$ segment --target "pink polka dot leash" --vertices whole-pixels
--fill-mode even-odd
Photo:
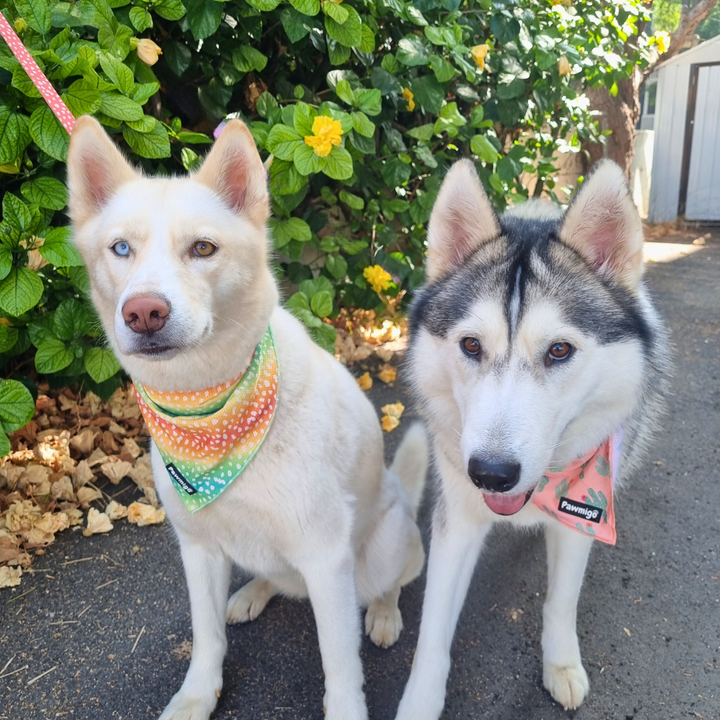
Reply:
[[[66,131],[71,135],[75,122],[75,118],[37,64],[3,14],[0,11],[0,35],[4,39],[15,56]]]

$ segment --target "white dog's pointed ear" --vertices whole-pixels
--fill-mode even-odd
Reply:
[[[600,274],[614,280],[631,291],[637,288],[643,273],[643,229],[641,219],[632,199],[625,175],[619,166],[611,161],[605,160],[597,164],[570,204],[563,220],[560,232],[560,239],[574,249]]]
[[[269,203],[266,172],[252,136],[245,124],[234,118],[227,123],[196,176],[196,180],[206,185],[218,193],[233,211],[246,215],[255,224],[262,227],[269,219]]]
[[[441,277],[464,262],[480,245],[500,235],[499,221],[481,184],[473,163],[468,160],[461,160],[453,165],[444,180],[433,209],[428,228],[427,276],[431,282]]]
[[[119,188],[123,184],[139,177],[138,173],[131,166],[97,120],[89,116],[81,116],[75,123],[69,147],[67,164],[68,168],[69,205],[70,215],[74,223],[81,224],[99,211]]]

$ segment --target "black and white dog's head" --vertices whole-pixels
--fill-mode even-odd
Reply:
[[[619,428],[642,396],[647,353],[652,339],[654,315],[642,283],[643,228],[621,169],[610,161],[598,164],[564,214],[552,205],[533,200],[496,216],[471,163],[463,160],[452,167],[440,191],[429,225],[428,283],[413,303],[409,365],[414,385],[440,448],[485,494],[486,504],[498,514],[513,514],[523,507],[546,469],[552,462],[563,462],[587,452]]]

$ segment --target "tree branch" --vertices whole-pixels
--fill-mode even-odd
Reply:
[[[689,38],[710,13],[717,4],[719,0],[700,0],[689,8],[683,3],[678,28],[670,35],[670,44],[667,52],[660,56],[644,70],[643,74],[645,78],[651,74],[657,65],[670,59],[680,52]]]

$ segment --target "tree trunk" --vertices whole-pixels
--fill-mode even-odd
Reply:
[[[593,143],[586,146],[588,169],[601,158],[606,157],[616,162],[625,172],[629,179],[638,122],[641,114],[640,89],[643,78],[642,74],[636,67],[631,77],[618,83],[618,92],[616,96],[612,96],[605,87],[587,88],[586,93],[590,100],[591,107],[602,114],[598,118],[601,130],[612,132],[606,138],[606,144]]]
[[[589,88],[586,91],[592,109],[600,111],[599,123],[602,131],[612,131],[606,138],[606,144],[587,143],[584,147],[588,169],[598,160],[604,157],[614,160],[625,172],[629,180],[634,153],[634,145],[637,132],[636,128],[641,115],[640,90],[643,82],[660,62],[665,62],[680,52],[687,41],[716,5],[719,0],[699,0],[690,7],[683,5],[679,26],[671,35],[669,49],[664,55],[660,56],[643,71],[635,67],[631,77],[618,83],[618,94],[613,98],[605,87]]]

